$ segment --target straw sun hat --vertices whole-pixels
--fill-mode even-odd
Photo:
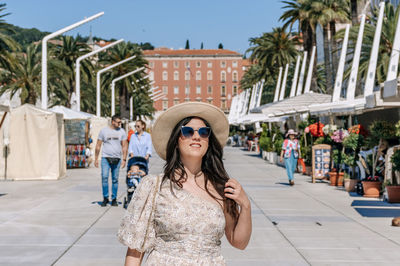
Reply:
[[[224,113],[218,108],[210,104],[199,102],[188,102],[176,105],[168,109],[159,116],[152,128],[152,139],[153,145],[157,153],[162,159],[166,160],[167,145],[172,131],[179,121],[187,117],[200,117],[208,122],[212,131],[221,145],[224,146],[229,134],[229,123]]]
[[[295,137],[298,133],[292,129],[289,129],[287,133],[286,132],[286,137],[290,135],[295,135]]]

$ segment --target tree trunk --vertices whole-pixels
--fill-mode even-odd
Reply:
[[[129,111],[127,107],[128,106],[127,103],[127,89],[124,83],[121,87],[121,88],[119,91],[119,98],[120,112],[121,118],[125,118],[129,119]]]
[[[313,70],[311,82],[311,86],[310,90],[313,91],[317,91],[317,66],[316,61],[317,63],[317,46],[316,48],[315,55],[313,65]],[[316,33],[314,33],[311,29],[311,48],[314,46],[316,46]],[[311,51],[310,49],[309,55],[311,56]]]
[[[338,47],[337,42],[335,38],[336,34],[336,25],[335,21],[331,21],[330,23],[330,27],[331,39],[330,37],[332,56],[332,65],[333,77],[335,77],[336,72],[337,74],[338,62],[338,57],[339,59],[338,52]]]
[[[359,0],[351,0],[351,12],[352,24],[353,26],[357,24],[358,23],[358,19],[357,2]]]
[[[324,61],[326,77],[326,90],[328,94],[331,94],[332,93],[333,83],[331,62],[330,57],[330,53],[328,36],[329,32],[328,25],[327,25],[323,27],[323,35],[324,55]]]

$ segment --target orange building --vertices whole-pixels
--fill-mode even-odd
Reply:
[[[185,50],[173,50],[166,48],[157,48],[154,50],[147,50],[143,51],[145,59],[149,62],[149,69],[150,79],[155,81],[154,87],[158,87],[165,95],[165,97],[156,101],[154,105],[157,111],[165,110],[173,105],[187,101],[199,101],[213,104],[228,113],[231,103],[232,97],[239,93],[239,83],[245,69],[248,65],[248,61],[243,59],[241,54],[233,51],[223,49],[213,50]]]

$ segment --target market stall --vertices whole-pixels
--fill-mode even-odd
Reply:
[[[7,179],[12,180],[56,180],[64,177],[66,173],[65,152],[64,125],[62,115],[40,109],[32,105],[26,104],[11,110],[9,124],[9,146],[7,160],[8,165],[6,175]]]

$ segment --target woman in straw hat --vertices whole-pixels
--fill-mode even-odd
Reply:
[[[225,261],[221,254],[221,239],[225,232],[230,245],[243,250],[249,242],[252,230],[250,201],[238,181],[229,177],[222,163],[223,147],[228,137],[229,125],[225,114],[218,108],[209,104],[197,102],[190,102],[177,105],[168,109],[158,118],[153,127],[152,134],[153,145],[159,156],[166,161],[163,175],[157,177],[149,176],[144,178],[135,192],[132,200],[122,221],[118,235],[121,242],[128,246],[125,265],[140,265],[144,253],[149,252],[145,265],[225,265]]]
[[[293,129],[289,129],[286,135],[286,137],[290,136],[284,140],[280,157],[280,161],[286,160],[285,161],[285,165],[289,181],[289,183],[292,187],[294,184],[294,173],[297,166],[297,161],[299,157],[300,146],[298,140],[294,138],[297,136],[297,131],[296,133]]]

